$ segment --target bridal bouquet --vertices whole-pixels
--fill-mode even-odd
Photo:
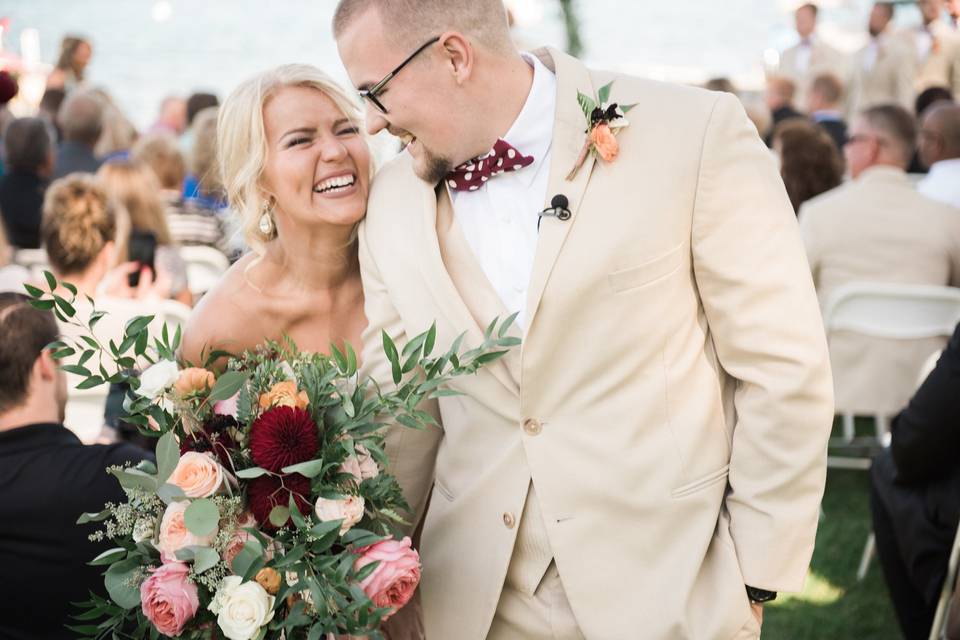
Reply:
[[[82,378],[82,389],[109,383],[127,383],[126,418],[145,434],[158,437],[156,462],[109,469],[123,488],[127,501],[81,517],[79,523],[102,522],[94,538],[111,540],[115,547],[99,555],[91,564],[105,566],[106,599],[92,594],[72,631],[85,638],[152,637],[314,640],[333,634],[381,636],[378,626],[410,599],[420,579],[420,560],[408,537],[399,537],[406,506],[396,479],[385,472],[383,423],[393,421],[411,428],[423,428],[434,419],[416,407],[426,398],[457,393],[442,386],[454,377],[473,373],[520,341],[506,335],[513,318],[489,326],[482,345],[460,354],[461,337],[449,350],[435,356],[435,326],[399,349],[384,333],[383,348],[392,365],[395,390],[385,391],[358,376],[356,355],[349,345],[328,355],[299,352],[291,341],[266,343],[254,351],[229,357],[222,373],[210,367],[229,355],[215,351],[201,368],[176,361],[181,332],[162,328],[158,337],[150,337],[151,316],[130,320],[121,341],[102,345],[92,329],[104,314],[94,307],[87,321],[77,318],[75,288],[48,275],[49,291],[28,287],[34,306],[53,310],[60,320],[80,327],[80,337],[51,344],[57,358],[74,360],[62,368]]]

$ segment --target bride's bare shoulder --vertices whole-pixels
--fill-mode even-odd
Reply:
[[[248,280],[247,271],[254,256],[248,254],[232,266],[214,288],[205,294],[193,311],[183,333],[181,359],[198,366],[202,365],[206,357],[212,350],[241,351],[258,341],[249,342],[258,333],[261,297]]]

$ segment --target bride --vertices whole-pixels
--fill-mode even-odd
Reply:
[[[205,295],[184,330],[182,357],[200,367],[212,349],[236,353],[289,335],[301,350],[329,353],[331,343],[349,342],[359,354],[361,333],[366,324],[356,243],[356,226],[365,214],[372,170],[369,148],[361,130],[360,113],[346,93],[323,72],[308,65],[285,65],[259,75],[238,86],[221,108],[218,125],[218,157],[231,209],[240,216],[245,239],[252,251],[231,267],[216,287]]]

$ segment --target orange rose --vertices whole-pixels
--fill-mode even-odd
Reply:
[[[211,389],[214,385],[215,381],[215,377],[213,373],[207,370],[200,368],[188,368],[181,371],[174,388],[179,395],[184,397],[194,393],[202,392]]]
[[[276,595],[279,590],[281,582],[281,576],[277,571],[269,567],[265,567],[258,572],[255,577],[255,581],[268,593],[271,595]]]
[[[259,404],[262,409],[267,409],[274,406],[285,406],[293,408],[306,409],[309,403],[308,397],[305,391],[298,391],[295,381],[287,380],[276,384],[266,393],[260,395]]]
[[[590,140],[602,159],[607,162],[611,162],[616,159],[619,151],[619,145],[617,140],[608,124],[602,123],[592,129],[590,133]]]

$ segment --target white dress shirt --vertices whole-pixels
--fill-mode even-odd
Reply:
[[[531,90],[516,120],[502,138],[524,155],[534,156],[534,162],[527,167],[493,177],[475,191],[450,191],[455,217],[487,278],[510,313],[518,312],[517,325],[525,329],[526,298],[537,245],[539,213],[544,207],[549,176],[557,85],[555,75],[534,56],[524,53],[523,58],[533,67],[534,75]]]
[[[917,185],[918,192],[929,198],[960,208],[960,159],[950,159],[934,163],[929,172]]]
[[[813,36],[802,40],[801,41],[798,46],[796,58],[796,70],[799,74],[804,75],[807,73],[810,67],[812,57],[813,41]]]

